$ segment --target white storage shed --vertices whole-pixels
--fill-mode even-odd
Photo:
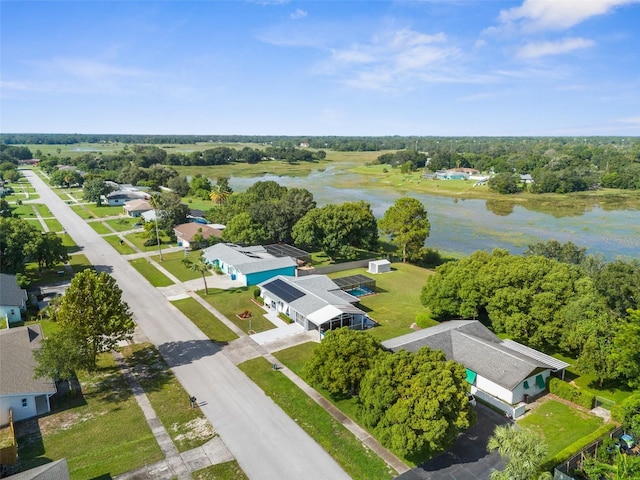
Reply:
[[[389,272],[391,271],[391,262],[385,259],[383,260],[369,261],[368,273],[373,273],[373,274]]]

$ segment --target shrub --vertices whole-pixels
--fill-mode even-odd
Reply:
[[[591,410],[594,400],[594,395],[587,392],[584,392],[564,381],[557,378],[551,378],[549,382],[549,391],[559,397]]]
[[[418,327],[422,328],[426,328],[432,325],[433,320],[431,316],[430,312],[425,312],[418,314],[416,317],[416,323]]]
[[[259,297],[260,297],[260,288],[256,287],[253,290],[253,298],[256,299]]]
[[[635,436],[640,436],[640,392],[637,392],[628,397],[624,400],[616,404],[611,413],[613,418],[622,424],[626,431],[630,431]]]
[[[293,321],[290,317],[285,314],[281,312],[278,315],[279,318],[286,322],[290,324],[294,322]]]

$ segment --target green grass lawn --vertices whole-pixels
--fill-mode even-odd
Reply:
[[[50,232],[59,232],[63,231],[63,227],[57,219],[48,218],[44,220],[44,221],[48,228]]]
[[[184,314],[210,339],[215,342],[227,342],[238,338],[238,336],[210,312],[194,299],[192,297],[171,302]]]
[[[82,395],[69,398],[56,399],[54,413],[33,421],[17,422],[16,427],[19,449],[18,469],[22,471],[52,460],[66,458],[72,479],[83,480],[90,478],[108,478],[162,459],[163,455],[139,407],[120,372],[115,366],[112,356],[107,354],[100,357],[99,370],[92,375],[81,375]]]
[[[75,255],[70,255],[69,259],[69,263],[72,267],[75,273],[78,273],[92,266],[87,257],[83,254],[73,254]]]
[[[120,243],[120,237],[117,235],[106,235],[101,237],[107,242],[121,254],[126,255],[138,252],[126,242]]]
[[[70,208],[74,211],[75,211],[77,215],[84,219],[90,219],[97,218],[99,217],[93,215],[91,211],[87,208],[90,206],[80,205],[72,205]]]
[[[175,284],[174,282],[165,275],[152,264],[148,262],[146,258],[138,258],[130,261],[130,264],[140,273],[155,287],[163,287]]]
[[[103,222],[99,221],[94,221],[92,222],[88,222],[88,224],[94,231],[100,235],[103,235],[112,233],[112,232]]]
[[[566,370],[565,379],[572,382],[576,386],[583,390],[587,391],[596,396],[603,397],[614,402],[620,402],[635,392],[625,384],[618,382],[606,382],[600,388],[598,379],[594,376],[580,372],[576,366],[576,359],[560,354],[553,354],[553,357],[571,364]]]
[[[203,469],[192,472],[192,476],[194,480],[248,480],[248,477],[244,473],[236,461],[232,461],[210,466]]]
[[[43,204],[33,204],[32,207],[35,208],[40,215],[41,216],[45,218],[53,217],[53,215],[47,206]]]
[[[95,218],[102,218],[120,215],[123,213],[123,206],[97,206],[92,204],[90,205],[84,205],[83,208],[92,213]]]
[[[154,251],[158,251],[158,245],[145,246],[144,244],[148,239],[146,232],[138,232],[126,235],[127,240],[134,244],[140,251],[149,252]],[[160,236],[161,248],[164,247],[172,246],[169,237],[165,236],[161,234]]]
[[[265,358],[258,358],[243,363],[238,367],[246,374],[277,404],[292,418],[333,457],[352,478],[365,480],[382,479],[390,479],[394,476],[387,465],[376,455],[365,447],[354,435],[338,422],[286,377],[277,371],[273,370],[271,365]]]
[[[27,218],[31,217],[36,218],[34,211],[33,205],[27,204],[19,205],[11,204],[12,212],[15,215],[17,215],[22,218]]]
[[[256,332],[261,332],[275,328],[275,325],[265,318],[263,309],[251,301],[253,297],[252,291],[256,287],[244,287],[229,290],[213,289],[209,289],[209,295],[205,295],[203,290],[198,292],[202,297],[242,330],[247,333],[250,325],[252,330]],[[237,315],[245,310],[249,310],[252,314],[251,320],[238,318]]]
[[[186,258],[189,258],[195,262],[200,252],[191,252],[189,257],[185,257],[184,251],[177,252],[165,253],[163,255],[163,260],[161,261],[159,255],[154,255],[152,258],[182,282],[202,278],[200,273],[191,270],[184,265],[182,261]],[[202,283],[202,287],[204,290],[204,283]]]
[[[181,452],[201,446],[215,436],[213,428],[206,419],[199,408],[190,408],[189,395],[175,377],[154,346],[150,344],[136,344],[123,348],[123,354],[128,364],[143,388],[154,410],[171,437],[177,449]]]
[[[603,419],[580,410],[574,409],[563,403],[554,400],[550,400],[543,403],[522,419],[517,422],[521,427],[534,431],[544,438],[548,447],[548,453],[547,458],[551,458],[563,449],[596,430],[603,425]]]
[[[58,264],[48,268],[44,268],[40,272],[37,263],[33,262],[25,263],[25,272],[24,272],[31,281],[31,286],[43,285],[47,285],[64,280],[69,280],[72,278],[65,269],[63,264]]]
[[[368,274],[365,268],[356,269],[330,274],[330,278],[337,278],[351,275],[360,274],[373,278],[376,282],[376,288],[379,293],[369,296],[361,297],[360,301],[362,309],[381,325],[367,331],[380,340],[384,340],[408,333],[412,331],[410,327],[416,320],[417,315],[429,311],[420,303],[420,292],[426,281],[427,277],[434,272],[411,264],[393,263],[391,272],[380,274]],[[438,324],[434,320],[433,325]]]
[[[115,231],[120,232],[137,228],[139,228],[133,225],[142,221],[138,218],[136,218],[125,216],[117,219],[108,220],[104,222],[108,224],[108,225],[112,227]]]

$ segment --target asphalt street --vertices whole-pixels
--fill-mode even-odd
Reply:
[[[41,178],[31,171],[22,171],[36,189],[42,199],[97,270],[109,272],[117,281],[139,327],[156,346],[190,395],[196,396],[204,413],[250,479],[308,480],[323,479],[339,480],[349,478],[337,463],[267,396],[221,353],[218,348],[159,292],[153,287],[117,252],[59,198]]]

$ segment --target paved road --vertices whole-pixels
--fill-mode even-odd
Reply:
[[[336,462],[236,367],[186,317],[175,308],[86,223],[80,218],[32,171],[22,171],[41,196],[41,201],[46,204],[90,261],[97,268],[111,273],[123,291],[123,298],[131,307],[135,320],[146,336],[155,344],[186,390],[197,398],[203,412],[212,424],[249,478],[254,479],[304,480],[327,479],[336,480],[349,478]]]

